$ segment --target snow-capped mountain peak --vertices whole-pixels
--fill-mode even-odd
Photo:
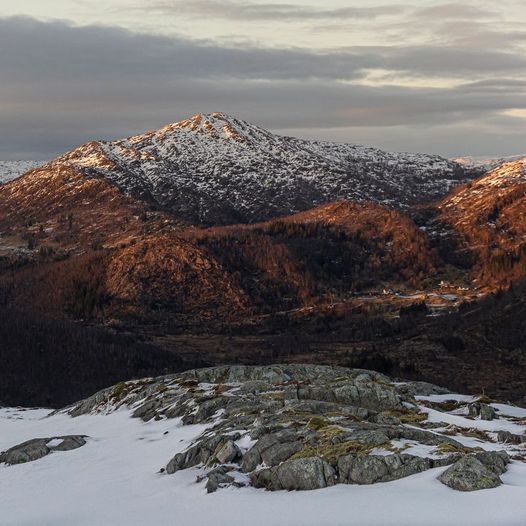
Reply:
[[[469,179],[469,173],[458,164],[433,155],[388,152],[356,145],[307,140],[277,135],[250,123],[221,112],[197,115],[150,132],[111,142],[100,141],[88,143],[58,158],[48,165],[52,168],[66,164],[90,176],[104,177],[127,193],[132,193],[193,222],[210,224],[259,221],[304,210],[324,203],[343,199],[377,202],[400,208],[441,198],[454,186]]]
[[[197,114],[190,118],[167,126],[163,129],[170,130],[188,130],[197,133],[210,135],[216,138],[222,138],[236,140],[248,139],[250,134],[263,132],[265,131],[244,121],[233,118],[226,114],[218,112],[207,114]]]

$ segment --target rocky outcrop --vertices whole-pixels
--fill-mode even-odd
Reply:
[[[78,435],[70,435],[54,437],[33,439],[20,444],[16,445],[4,452],[0,453],[0,463],[5,463],[9,465],[19,464],[33,461],[41,458],[51,453],[71,450],[76,449],[86,444],[86,436]]]
[[[497,482],[509,459],[506,453],[487,452],[466,446],[453,435],[463,435],[464,428],[428,420],[426,410],[414,397],[445,394],[441,388],[426,383],[412,382],[400,383],[373,371],[325,366],[291,364],[266,366],[228,366],[194,370],[174,375],[119,384],[67,409],[73,415],[89,412],[109,412],[127,404],[133,416],[145,421],[179,417],[183,425],[206,424],[206,430],[192,441],[190,447],[176,453],[162,470],[169,474],[196,467],[199,480],[206,480],[206,492],[213,492],[224,486],[250,485],[271,490],[310,490],[340,484],[371,484],[396,480],[435,468],[452,466],[441,475],[441,481],[455,489],[481,489]],[[437,411],[468,412],[468,402],[434,404]],[[473,436],[473,428],[465,428],[467,436]]]

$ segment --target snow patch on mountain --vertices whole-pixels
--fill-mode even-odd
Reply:
[[[44,163],[42,161],[26,160],[4,161],[0,160],[0,184],[5,183],[18,177],[26,172],[39,166]]]
[[[377,202],[401,208],[443,197],[452,187],[468,180],[471,176],[461,165],[438,156],[407,153],[392,153],[357,145],[307,140],[276,135],[250,123],[221,113],[198,115],[147,133],[112,142],[97,141],[86,144],[60,157],[48,165],[52,168],[66,164],[75,167],[87,175],[104,177],[125,191],[152,202],[190,221],[209,224],[259,221],[282,215],[287,215],[325,203],[341,199]]]
[[[493,199],[500,194],[497,192],[508,191],[526,183],[526,156],[516,160],[504,163],[500,165],[472,183],[468,188],[463,189],[456,194],[451,195],[445,202],[444,209],[451,208],[466,209],[469,203],[472,207],[474,203],[477,209],[483,209],[488,206],[486,202],[487,199]]]

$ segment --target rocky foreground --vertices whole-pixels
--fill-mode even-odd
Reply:
[[[490,405],[490,399],[449,395],[446,389],[422,382],[398,382],[373,371],[313,365],[285,365],[259,367],[237,366],[202,369],[164,377],[120,383],[62,411],[74,417],[87,414],[111,413],[125,406],[133,409],[132,416],[147,421],[179,418],[183,425],[205,424],[205,430],[193,440],[187,448],[169,459],[161,471],[170,475],[191,468],[199,468],[197,482],[205,481],[206,492],[215,492],[219,487],[249,485],[270,490],[312,490],[340,484],[371,484],[396,480],[433,468],[450,466],[437,477],[439,481],[455,490],[470,491],[498,487],[510,461],[525,461],[526,433],[511,432],[525,427],[526,419],[505,415]],[[60,436],[34,439],[12,447],[0,455],[0,463],[15,464],[35,460],[53,452],[74,449],[90,442],[86,436]],[[457,414],[474,426],[467,427],[451,424]],[[497,420],[500,425],[479,426]]]

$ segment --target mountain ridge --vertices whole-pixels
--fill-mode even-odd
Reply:
[[[264,221],[276,216],[285,216],[332,201],[343,199],[376,202],[404,209],[413,204],[433,201],[442,197],[454,186],[470,180],[474,172],[444,158],[433,155],[385,152],[377,149],[348,144],[306,140],[276,135],[248,122],[220,113],[198,115],[143,134],[112,142],[91,141],[49,162],[46,167],[54,170],[67,166],[89,176],[103,177],[126,193],[135,195],[190,222],[208,225]]]
[[[486,284],[508,285],[515,279],[525,277],[526,271],[526,157],[503,163],[476,180],[457,188],[437,204],[439,221],[458,236],[461,249],[468,249],[474,254],[474,277]]]

